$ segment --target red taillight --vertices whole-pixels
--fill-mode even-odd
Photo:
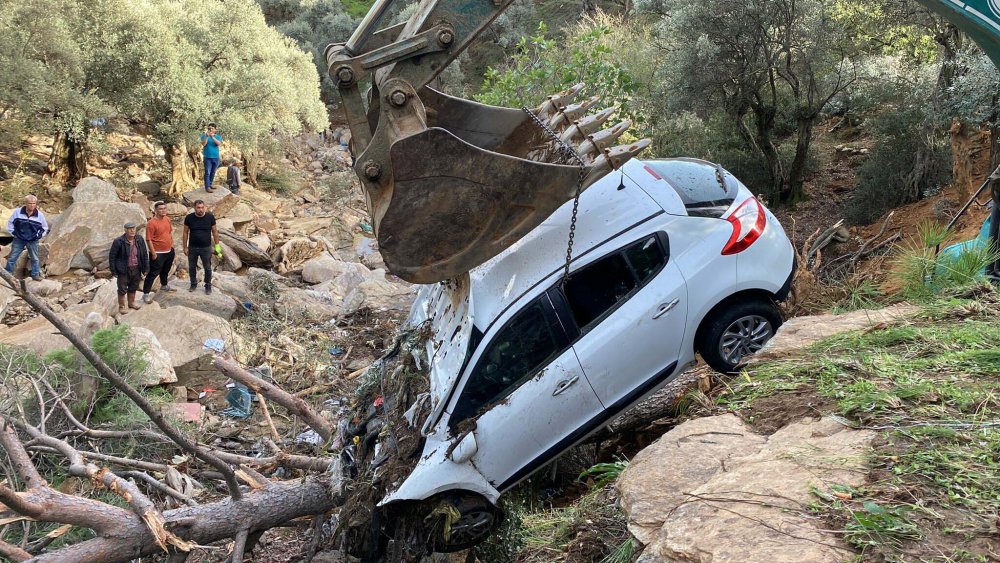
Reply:
[[[741,252],[749,247],[761,236],[767,221],[763,206],[754,198],[750,198],[740,205],[727,219],[733,227],[733,231],[728,241],[722,250],[722,255],[731,255]]]

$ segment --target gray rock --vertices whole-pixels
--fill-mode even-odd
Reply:
[[[58,332],[56,328],[43,317],[39,316],[24,323],[11,327],[0,329],[0,343],[15,346],[20,346],[30,350],[42,357],[51,352],[64,349],[71,346],[70,342]],[[92,304],[86,303],[72,306],[60,314],[61,319],[66,322],[72,330],[79,331],[84,324],[84,319],[91,313],[97,313],[98,323],[97,328],[107,328],[113,324],[113,320]]]
[[[99,271],[106,270],[110,270],[109,258],[110,250],[113,240],[114,239],[97,244],[88,245],[84,250],[83,254],[86,266],[79,266],[79,256],[77,255],[71,264],[72,267],[82,267],[86,269],[93,268]]]
[[[247,204],[242,202],[239,202],[230,209],[222,216],[229,219],[236,225],[241,225],[252,221],[254,217],[252,209]]]
[[[82,179],[72,191],[73,203],[112,202],[119,202],[120,200],[116,189],[114,185],[100,178],[92,176]]]
[[[87,247],[100,246],[110,242],[123,233],[123,225],[131,220],[141,229],[145,227],[146,219],[144,210],[138,204],[118,202],[86,202],[71,204],[54,223],[49,236],[54,240],[62,237],[82,226],[88,227],[92,233],[84,250],[76,254],[71,262],[71,267],[79,267],[82,260],[90,262],[85,253]]]
[[[175,306],[162,308],[155,302],[121,317],[120,322],[129,326],[146,328],[155,335],[163,349],[169,353],[179,384],[195,388],[206,380],[218,375],[211,365],[213,353],[203,347],[207,339],[220,339],[224,341],[228,352],[234,349],[236,337],[227,321],[217,316],[183,306]]]
[[[137,189],[146,196],[150,198],[154,198],[159,195],[162,186],[157,182],[149,180],[140,182],[137,185]]]
[[[217,226],[219,230],[223,229],[234,230],[235,226],[232,220],[228,218],[217,218]]]
[[[112,278],[107,280],[103,280],[101,285],[97,289],[91,303],[99,310],[111,317],[118,315],[117,291],[117,282]]]
[[[175,279],[168,282],[170,286],[178,290],[174,292],[157,292],[154,300],[164,307],[170,308],[178,306],[194,309],[229,321],[237,311],[238,303],[231,297],[220,291],[214,291],[210,294],[206,294],[200,284],[196,291],[189,291],[189,282]]]
[[[3,283],[0,283],[0,320],[3,319],[10,304],[15,300],[16,292]]]
[[[342,261],[336,259],[325,253],[305,262],[302,266],[302,279],[309,283],[316,284],[335,279],[346,273],[354,273],[357,277],[356,284],[371,278],[371,274],[367,267],[359,263]]]
[[[177,382],[177,376],[169,353],[162,346],[153,332],[143,327],[134,326],[129,328],[129,344],[140,350],[143,358],[148,362],[146,369],[139,378],[139,383],[144,386],[154,386]]]
[[[227,188],[221,185],[213,185],[214,191],[210,193],[204,190],[204,188],[199,188],[186,192],[182,196],[182,200],[185,205],[189,207],[194,207],[195,201],[200,200],[204,201],[207,207],[211,210],[228,197],[235,199]]]
[[[50,279],[44,279],[40,281],[35,281],[31,279],[26,280],[26,285],[28,292],[40,296],[45,297],[54,295],[62,290],[62,283],[58,281]]]
[[[839,562],[855,555],[841,539],[803,509],[813,500],[812,487],[828,490],[831,483],[859,487],[866,481],[865,456],[875,433],[849,429],[833,419],[805,420],[789,425],[769,437],[756,434],[733,414],[695,419],[681,424],[635,456],[616,484],[630,532],[646,547],[639,561],[736,561],[752,563]]]
[[[90,227],[80,226],[70,232],[56,239],[51,239],[47,244],[49,249],[46,261],[46,271],[48,275],[61,275],[69,271],[74,265],[74,259],[80,255],[90,241],[92,235]]]
[[[283,289],[279,298],[274,305],[275,313],[283,317],[292,318],[300,318],[310,322],[318,323],[327,321],[337,317],[344,313],[342,302],[329,293],[313,290],[294,288]]]

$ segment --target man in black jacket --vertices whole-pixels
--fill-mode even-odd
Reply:
[[[124,226],[124,234],[113,241],[110,251],[109,260],[111,271],[117,278],[118,301],[120,314],[126,314],[129,308],[134,309],[141,308],[135,302],[136,293],[143,275],[149,268],[149,260],[147,246],[143,238],[137,235],[137,225],[132,222],[126,222]]]

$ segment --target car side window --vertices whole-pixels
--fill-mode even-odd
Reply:
[[[548,302],[544,294],[527,306],[508,322],[496,335],[480,357],[463,390],[450,419],[453,429],[457,423],[474,416],[486,408],[504,399],[547,364],[556,355],[568,345]]]
[[[635,290],[646,284],[650,280],[661,270],[667,259],[665,248],[657,235],[651,235],[572,274],[562,288],[577,326],[581,331],[585,331],[606,313],[625,300]]]

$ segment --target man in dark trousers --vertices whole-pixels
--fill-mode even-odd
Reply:
[[[200,258],[205,274],[205,293],[210,294],[212,290],[211,285],[212,274],[211,257],[213,250],[213,241],[216,253],[221,253],[221,245],[214,215],[206,211],[206,206],[203,200],[196,200],[194,208],[194,212],[187,215],[184,220],[182,238],[184,246],[184,252],[188,258],[190,282],[190,291],[195,291],[198,285],[197,264]]]
[[[217,134],[216,124],[210,123],[203,134],[200,137],[200,141],[203,151],[205,174],[204,182],[206,191],[210,193],[214,191],[212,187],[215,174],[220,164],[220,147],[224,144],[221,135]]]
[[[135,303],[136,293],[143,275],[149,269],[149,260],[147,246],[143,238],[137,234],[137,225],[132,222],[126,222],[124,226],[124,234],[113,241],[109,255],[109,262],[112,273],[116,275],[119,310],[119,314],[126,314],[129,308],[134,309],[141,308]]]
[[[8,222],[8,231],[13,238],[12,249],[6,267],[7,272],[13,273],[15,265],[24,250],[28,249],[32,280],[38,281],[42,279],[41,275],[38,250],[39,240],[48,232],[49,228],[44,215],[37,207],[37,196],[29,195],[25,197],[25,205],[14,210]]]
[[[239,166],[239,162],[237,159],[233,159],[227,169],[227,185],[233,195],[240,195],[241,177],[241,172]]]
[[[159,201],[154,204],[154,217],[147,222],[146,229],[146,235],[150,256],[150,269],[143,285],[143,301],[150,304],[153,300],[152,287],[158,275],[160,280],[160,290],[164,292],[176,291],[167,284],[167,278],[175,257],[173,246],[171,219],[167,216],[167,203]]]

